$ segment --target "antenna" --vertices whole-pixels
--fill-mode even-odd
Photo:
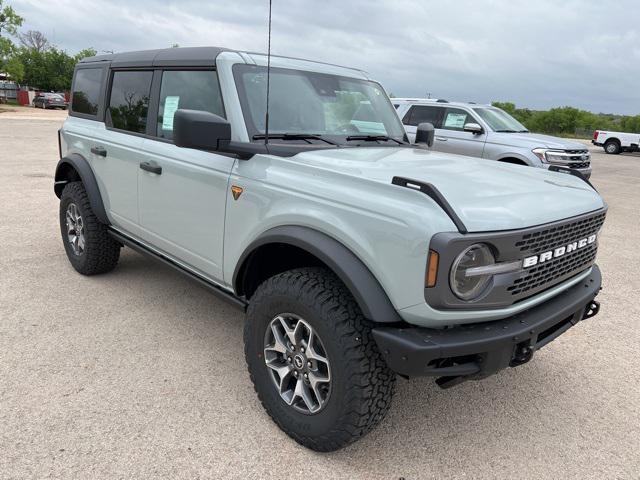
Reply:
[[[270,69],[271,47],[271,22],[272,4],[272,0],[269,0],[269,6],[268,29],[268,48],[267,71],[267,83],[266,102],[265,125],[265,145],[269,144],[268,143],[269,135],[269,105],[270,83]]]

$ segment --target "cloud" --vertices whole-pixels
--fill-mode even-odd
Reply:
[[[505,99],[530,108],[570,105],[597,111],[636,114],[640,113],[640,93],[636,84],[640,75],[640,35],[636,29],[640,19],[635,0],[608,2],[590,0],[577,1],[463,0],[451,2],[396,0],[273,0],[273,53],[359,67],[366,70],[397,96],[424,96],[428,91],[435,97],[483,102]],[[175,42],[183,46],[212,45],[256,51],[266,51],[268,2],[264,0],[210,1],[86,0],[82,2],[67,0],[12,0],[11,5],[26,18],[25,29],[41,30],[57,45],[72,52],[91,46],[99,50],[121,51],[167,47]]]

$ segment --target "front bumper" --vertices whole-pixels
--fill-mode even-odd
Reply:
[[[397,373],[406,377],[423,376],[436,376],[438,384],[444,388],[452,386],[466,380],[485,378],[505,368],[518,366],[529,361],[535,352],[584,319],[592,317],[598,313],[599,305],[594,299],[601,288],[601,276],[599,268],[594,264],[591,272],[585,279],[544,303],[512,317],[496,321],[464,325],[448,329],[381,327],[373,329],[373,336],[389,367]]]

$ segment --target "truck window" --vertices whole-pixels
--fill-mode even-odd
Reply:
[[[428,122],[433,124],[435,128],[440,128],[440,123],[443,109],[441,107],[420,105],[413,105],[404,117],[403,122],[406,125],[416,126],[422,123]]]
[[[73,86],[71,111],[77,113],[94,116],[97,115],[99,102],[100,93],[102,88],[102,82],[103,72],[102,68],[86,68],[76,70]]]
[[[225,117],[225,115],[217,73],[211,70],[205,71],[172,71],[163,71],[161,85],[157,129],[157,137],[171,139],[173,130],[173,119],[176,109],[188,109],[206,111]]]
[[[115,71],[113,76],[110,95],[107,124],[114,128],[135,133],[145,133],[146,129],[151,82],[153,75],[153,71]]]
[[[463,130],[466,123],[476,123],[476,120],[467,112],[461,109],[453,108],[447,108],[444,117],[441,129],[461,131]]]

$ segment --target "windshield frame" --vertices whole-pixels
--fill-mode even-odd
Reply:
[[[507,112],[497,107],[491,106],[483,106],[481,107],[475,107],[472,109],[477,116],[494,132],[501,133],[528,133],[529,131],[527,128],[511,115]],[[516,128],[508,128],[508,130],[512,130],[512,132],[505,132],[506,128],[495,128],[485,116],[481,112],[482,110],[491,111],[491,110],[499,112],[510,120]]]
[[[382,85],[378,82],[368,79],[323,72],[310,69],[278,67],[271,67],[271,73],[276,72],[311,74],[325,75],[333,77],[339,80],[361,83],[379,89],[384,96],[383,102],[388,106],[387,122],[393,122],[398,131],[398,135],[389,136],[390,141],[385,142],[399,147],[398,142],[409,143],[406,131],[392,103]],[[233,77],[244,123],[248,134],[249,142],[264,141],[264,129],[260,129],[255,125],[246,89],[242,78],[243,70],[258,69],[267,72],[267,66],[237,63],[232,66]],[[287,132],[273,131],[269,130],[269,137],[285,133],[318,135],[342,146],[349,145],[350,141],[346,138],[355,135],[369,135],[364,132],[347,132],[340,134],[316,132]],[[361,143],[367,146],[384,146],[378,141],[366,141]],[[384,121],[380,121],[386,131],[388,126]],[[309,143],[303,140],[292,140],[292,142],[298,141],[302,143]],[[255,136],[262,136],[262,139],[254,139]],[[270,106],[272,107],[273,98],[270,98]],[[273,84],[273,77],[270,82]]]

